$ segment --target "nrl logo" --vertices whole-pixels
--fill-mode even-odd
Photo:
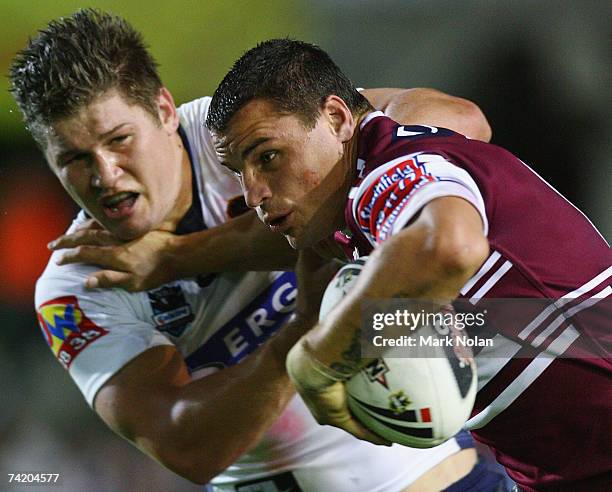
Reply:
[[[402,390],[396,392],[389,395],[389,409],[393,411],[394,414],[398,415],[404,413],[412,403]]]
[[[370,382],[376,382],[389,389],[385,374],[389,372],[389,369],[384,360],[385,359],[377,359],[362,369]]]
[[[191,305],[187,302],[181,286],[177,285],[164,286],[147,292],[153,314],[153,319],[159,330],[175,337],[180,337],[183,333],[188,325],[194,318]]]

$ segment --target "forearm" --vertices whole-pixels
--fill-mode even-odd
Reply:
[[[166,231],[152,231],[127,243],[120,241],[108,232],[91,223],[80,230],[60,237],[49,246],[55,250],[64,249],[59,264],[84,263],[99,266],[100,270],[92,272],[85,283],[88,288],[120,288],[130,292],[148,290],[178,279],[194,277],[211,272],[293,270],[297,255],[280,234],[274,234],[258,220],[254,212],[250,211],[219,226],[185,235],[175,235]]]
[[[175,442],[176,436],[180,436],[181,449],[165,459],[167,467],[176,456],[187,456],[187,462],[180,461],[177,467],[170,466],[176,472],[197,483],[206,483],[236,461],[239,457],[257,444],[264,434],[282,413],[295,391],[284,370],[270,354],[270,348],[264,348],[253,356],[252,372],[247,374],[246,369],[239,374],[224,379],[223,385],[211,389],[201,380],[195,381],[183,388],[169,411],[168,417],[171,421],[169,432],[170,440]]]
[[[172,272],[174,278],[185,278],[208,272],[241,271],[292,270],[298,255],[281,235],[272,233],[264,224],[259,221],[254,212],[250,211],[219,226],[200,232],[179,236],[172,236],[163,265]]]
[[[288,353],[295,343],[316,324],[323,291],[337,270],[337,264],[322,259],[312,251],[302,251],[296,266],[299,289],[295,316],[271,340],[245,361],[212,376],[226,376],[223,383],[215,383],[215,394],[209,395],[200,385],[205,384],[205,380],[193,382],[185,388],[183,399],[188,402],[206,395],[203,405],[214,405],[208,409],[197,406],[185,407],[187,411],[183,416],[187,425],[182,427],[183,432],[194,438],[193,449],[202,454],[202,460],[206,460],[202,443],[217,450],[214,457],[217,472],[224,469],[260,440],[263,434],[282,412],[295,391],[286,372],[285,361]],[[209,430],[201,430],[201,421],[209,421],[208,414],[214,423]],[[228,421],[231,429],[228,434]]]
[[[422,124],[447,128],[462,134],[470,138],[489,142],[491,137],[491,128],[484,114],[476,104],[468,100],[452,96],[433,89],[420,88],[412,89],[367,89],[363,93],[377,109],[384,111],[386,115],[402,124],[411,125],[417,125]]]
[[[288,350],[311,324],[307,326],[295,320],[282,329],[280,333],[241,363],[206,377],[194,380],[165,395],[156,405],[155,418],[150,419],[150,427],[133,438],[137,446],[177,473],[197,483],[206,483],[233,463],[242,455],[258,443],[264,434],[279,417],[294,394],[294,389],[285,371],[284,362]]]
[[[289,352],[286,363],[291,379],[318,423],[337,426],[358,437],[380,445],[388,442],[362,426],[348,411],[346,389],[343,383],[373,360],[362,356],[361,310],[362,301],[400,297],[416,299],[447,300],[455,297],[464,279],[468,278],[467,271],[441,262],[432,245],[429,229],[425,223],[422,227],[412,225],[408,239],[401,233],[388,239],[370,255],[354,286],[349,289],[346,297],[315,327],[304,336]]]
[[[475,272],[488,253],[488,244],[484,236],[474,239],[463,238],[461,228],[452,225],[453,216],[442,218],[450,224],[441,228],[433,224],[426,211],[415,224],[378,246],[370,256],[355,286],[339,306],[330,313],[323,322],[306,334],[303,341],[322,364],[351,373],[369,361],[360,359],[360,345],[361,307],[363,300],[397,298],[432,301],[444,305],[455,299],[461,288]],[[479,216],[472,214],[470,227],[475,230],[481,227]],[[444,204],[433,204],[439,214],[444,216]],[[460,207],[472,207],[466,202],[460,201]],[[451,228],[460,230],[450,232]],[[451,198],[453,202],[460,198]]]

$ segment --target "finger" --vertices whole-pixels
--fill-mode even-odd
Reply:
[[[79,246],[63,253],[57,260],[57,265],[64,265],[72,263],[84,263],[99,266],[103,268],[119,271],[124,271],[122,262],[117,257],[112,247],[94,246]]]
[[[308,391],[301,391],[301,395],[318,423],[330,425],[340,428],[350,433],[356,437],[362,440],[368,441],[374,444],[390,446],[391,442],[379,436],[365,427],[351,414],[346,401],[346,389],[344,385],[338,382],[326,388]]]
[[[122,288],[128,290],[131,285],[132,275],[128,273],[108,270],[102,270],[90,275],[85,282],[85,287],[89,289],[100,288]]]
[[[391,446],[392,442],[378,435],[367,428],[352,416],[347,406],[340,409],[329,408],[325,408],[323,403],[317,403],[315,418],[320,424],[333,426],[344,430],[359,439],[367,441],[377,445]]]
[[[48,244],[48,248],[52,250],[56,250],[68,248],[74,248],[80,246],[106,246],[119,244],[121,242],[106,230],[87,230],[82,230],[69,234],[61,236]]]
[[[344,430],[359,439],[383,446],[390,446],[391,442],[379,436],[362,425],[351,413],[346,402],[346,388],[343,384],[338,382],[329,387],[316,390],[306,390],[300,389],[300,394],[307,406],[317,422],[322,425],[332,425]]]
[[[352,415],[347,406],[341,409],[325,408],[324,404],[318,402],[316,410],[317,414],[315,418],[320,423],[326,425],[331,425],[342,429],[359,439],[368,441],[374,444],[381,445],[390,446],[392,443],[368,429],[356,419]]]
[[[94,219],[89,219],[78,225],[75,229],[75,231],[78,231],[88,229],[102,229],[102,226]]]

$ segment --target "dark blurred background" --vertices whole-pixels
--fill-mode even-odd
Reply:
[[[2,390],[0,417],[0,491],[6,487],[6,472],[36,470],[62,473],[64,490],[194,490],[198,489],[161,468],[105,429],[59,364],[55,362],[40,333],[33,310],[33,287],[49,256],[44,244],[64,231],[76,210],[48,169],[24,127],[19,113],[8,92],[7,69],[16,51],[49,20],[72,12],[79,7],[93,6],[125,16],[143,34],[161,65],[162,76],[178,104],[211,93],[234,59],[257,42],[268,38],[289,36],[316,43],[328,51],[359,87],[432,87],[473,100],[485,111],[493,129],[493,142],[512,150],[587,214],[608,241],[612,234],[611,187],[611,39],[612,3],[599,0],[479,0],[324,0],[298,1],[148,0],[145,4],[135,0],[83,2],[63,0],[24,3],[18,0],[2,0],[0,7],[0,183],[0,382]]]

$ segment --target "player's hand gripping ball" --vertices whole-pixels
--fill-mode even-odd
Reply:
[[[460,359],[452,350],[440,348],[428,353],[436,356],[426,358],[388,357],[377,359],[346,382],[349,409],[364,426],[387,440],[416,448],[427,448],[439,445],[459,432],[469,417],[475,400],[477,385],[476,364],[470,359]],[[324,318],[330,310],[339,303],[355,283],[365,263],[365,257],[342,267],[326,289],[320,309],[320,319]],[[418,335],[438,337],[438,333],[432,326],[425,326],[419,329]]]

